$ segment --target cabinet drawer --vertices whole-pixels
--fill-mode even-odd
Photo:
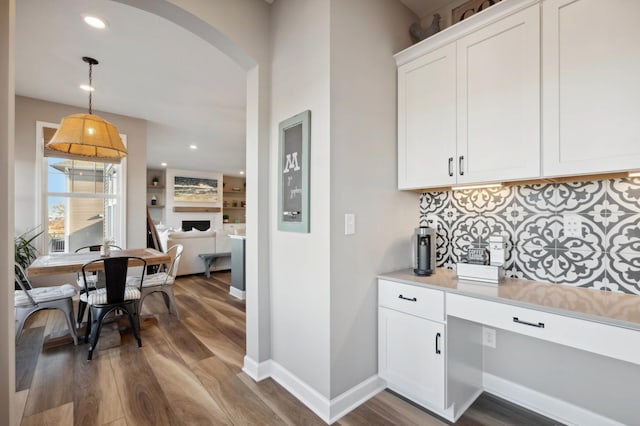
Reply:
[[[424,318],[442,322],[444,321],[444,292],[432,289],[383,280],[379,280],[379,305],[402,312],[408,313],[414,315]]]
[[[456,317],[510,331],[586,351],[622,360],[640,365],[640,331],[625,328],[531,309],[454,294],[448,294],[447,299],[447,315]]]

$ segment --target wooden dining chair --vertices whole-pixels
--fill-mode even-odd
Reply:
[[[99,277],[97,272],[94,272],[86,276],[86,281],[81,273],[78,273],[76,282],[81,293],[85,293],[89,289],[95,289],[98,283]],[[102,245],[98,244],[99,245],[90,245],[79,248],[75,250],[75,253],[79,253],[100,252]],[[78,328],[80,327],[86,310],[86,304],[80,300],[78,307],[77,319],[76,324]],[[115,250],[122,250],[119,246],[111,244],[109,247]]]
[[[127,284],[141,289],[141,298],[139,304],[139,313],[142,309],[143,302],[146,296],[152,293],[159,292],[162,294],[165,304],[170,313],[174,313],[175,317],[179,320],[179,315],[174,293],[173,286],[177,273],[181,256],[183,251],[183,244],[177,244],[168,249],[166,253],[170,255],[172,259],[169,267],[162,271],[152,274],[147,274],[144,278],[140,287],[140,279],[137,277],[131,277],[127,280]]]
[[[15,266],[15,285],[21,289],[14,292],[15,338],[17,343],[26,320],[31,314],[44,309],[58,309],[64,313],[70,335],[73,339],[74,345],[77,345],[77,335],[74,320],[72,297],[76,294],[76,289],[70,284],[66,284],[58,286],[37,287],[33,288],[22,266],[16,263]]]
[[[93,269],[97,266],[104,270],[105,280],[105,287],[89,289],[80,295],[80,299],[89,306],[85,341],[89,341],[88,361],[92,359],[93,353],[97,345],[105,316],[110,312],[118,309],[126,312],[135,337],[138,343],[138,347],[142,347],[138,311],[141,292],[140,287],[126,286],[129,264],[141,267],[140,282],[144,281],[144,276],[147,264],[145,260],[139,257],[123,256],[97,259],[87,263],[82,268],[82,275],[86,282],[87,274],[90,274],[89,268]]]

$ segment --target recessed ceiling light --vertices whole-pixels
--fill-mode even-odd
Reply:
[[[240,175],[244,175],[245,172],[242,170],[238,173],[240,173]]]
[[[166,162],[162,162],[161,165],[162,167],[166,167],[167,165],[167,163]]]
[[[189,147],[190,149],[195,150],[198,148],[197,145],[193,144],[192,143]]]
[[[107,21],[101,18],[89,15],[85,15],[83,18],[84,22],[88,25],[94,28],[99,29],[105,29],[107,26]]]
[[[94,91],[95,89],[95,88],[89,85],[85,84],[81,84],[80,87],[82,90],[87,91]]]

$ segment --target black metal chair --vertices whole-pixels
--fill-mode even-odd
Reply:
[[[85,293],[90,289],[96,289],[99,278],[97,272],[93,272],[85,278],[80,274],[78,274],[76,282],[80,290],[81,294]],[[86,306],[85,302],[79,301],[77,319],[76,324],[78,328],[80,327],[85,314]],[[76,249],[75,253],[99,252],[104,245],[90,245]],[[121,250],[120,246],[114,245],[109,245],[110,249]]]
[[[45,309],[57,309],[63,312],[69,329],[70,334],[73,339],[75,345],[77,345],[77,336],[74,321],[72,298],[76,293],[76,289],[70,284],[66,284],[58,286],[39,287],[33,288],[30,283],[23,268],[17,262],[15,265],[15,285],[21,289],[15,291],[14,301],[15,311],[15,338],[17,342],[26,320],[32,313]]]
[[[80,295],[80,300],[89,306],[87,326],[85,336],[85,341],[89,341],[88,361],[92,359],[93,352],[96,347],[105,316],[115,310],[121,310],[127,313],[132,330],[138,342],[138,347],[142,346],[139,321],[138,310],[141,291],[140,287],[126,286],[129,265],[141,267],[140,282],[144,281],[144,276],[146,269],[146,261],[138,257],[124,257],[112,257],[97,259],[82,266],[82,275],[86,282],[87,275],[92,268],[104,269],[105,281],[105,287],[90,289]]]

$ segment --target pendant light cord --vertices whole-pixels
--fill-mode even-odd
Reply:
[[[92,93],[94,89],[93,90],[92,79],[92,65],[93,65],[90,61],[89,66],[89,84],[90,88],[89,93],[89,114],[92,114]]]

